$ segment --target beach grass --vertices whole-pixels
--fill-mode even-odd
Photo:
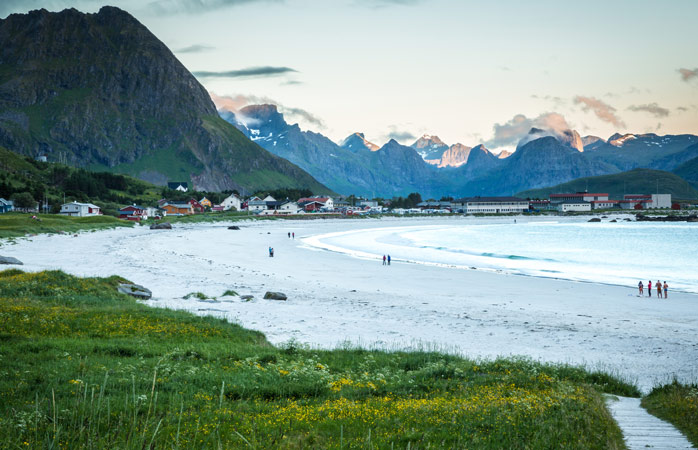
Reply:
[[[54,233],[71,233],[89,230],[98,230],[117,227],[129,227],[134,225],[133,222],[122,220],[109,216],[72,217],[58,214],[43,214],[21,213],[14,212],[10,213],[0,214],[0,238],[6,238],[19,237],[31,234]],[[32,218],[34,215],[37,219]]]
[[[642,406],[652,414],[671,423],[685,434],[694,446],[698,446],[698,384],[684,384],[674,380],[672,383],[654,388],[647,396],[642,399]]]
[[[3,447],[12,448],[441,448],[624,448],[622,435],[605,406],[601,393],[640,396],[636,387],[612,376],[566,365],[544,364],[523,358],[475,361],[443,353],[369,350],[347,346],[333,350],[312,349],[290,342],[282,346],[271,346],[262,334],[213,317],[200,317],[185,312],[147,307],[115,290],[122,278],[78,278],[59,271],[28,273],[13,269],[0,272],[0,432]]]

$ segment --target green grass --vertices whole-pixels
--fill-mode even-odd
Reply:
[[[0,238],[4,238],[19,237],[30,234],[53,233],[71,233],[88,230],[98,230],[117,227],[127,227],[134,226],[132,222],[122,220],[109,216],[71,217],[62,215],[46,214],[40,214],[36,215],[40,220],[31,219],[34,214],[13,212],[11,213],[0,214]]]
[[[622,199],[624,194],[650,194],[659,192],[672,194],[672,200],[693,200],[698,199],[698,191],[691,186],[689,182],[674,174],[662,171],[649,169],[636,169],[616,174],[581,178],[551,187],[529,190],[517,193],[516,197],[529,198],[546,198],[552,193],[587,192],[596,192],[609,193],[609,197],[613,199]]]
[[[642,406],[652,414],[671,423],[684,433],[694,446],[698,446],[698,384],[682,384],[675,381],[670,384],[654,388],[646,397],[642,399]]]
[[[601,392],[638,396],[637,388],[611,376],[564,365],[543,364],[526,359],[502,359],[478,362],[435,352],[391,352],[347,347],[334,350],[309,349],[292,342],[275,348],[261,334],[218,319],[145,306],[115,291],[119,278],[77,278],[58,271],[33,273],[10,270],[0,273],[0,433],[6,448],[396,448],[624,448],[621,433],[605,408]]]

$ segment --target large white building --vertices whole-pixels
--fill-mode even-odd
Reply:
[[[671,194],[650,194],[646,195],[642,194],[629,194],[624,196],[624,199],[619,202],[622,209],[667,209],[671,208],[672,204]]]
[[[241,200],[236,194],[232,194],[226,198],[221,202],[220,206],[222,206],[224,211],[230,210],[234,207],[237,211],[241,211]]]
[[[592,207],[592,203],[584,201],[565,201],[557,204],[557,210],[560,212],[580,212],[591,211]]]
[[[462,205],[463,212],[466,214],[475,214],[479,213],[492,214],[515,213],[522,213],[529,210],[529,201],[516,197],[470,197],[452,201],[452,205]]]
[[[70,203],[63,204],[59,213],[60,214],[64,215],[81,217],[101,215],[102,214],[99,207],[90,203],[86,203],[72,202]]]

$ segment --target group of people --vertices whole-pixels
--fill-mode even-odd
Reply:
[[[391,256],[389,255],[383,255],[383,265],[390,265],[391,263]]]
[[[668,285],[665,280],[663,284],[658,280],[654,285],[657,292],[657,298],[667,298],[668,292]],[[640,297],[644,295],[644,286],[642,280],[638,284],[639,293]],[[651,280],[647,283],[648,292],[648,296],[651,297],[652,293],[653,284]],[[663,291],[663,297],[661,296]]]
[[[288,232],[288,238],[296,239],[295,238],[295,232]]]

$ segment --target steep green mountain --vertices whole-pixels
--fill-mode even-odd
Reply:
[[[551,193],[590,192],[598,192],[609,193],[611,199],[622,199],[624,194],[639,194],[664,193],[671,193],[673,199],[682,199],[689,200],[698,199],[698,191],[691,186],[687,181],[676,175],[669,172],[650,169],[636,169],[616,174],[590,177],[576,179],[569,182],[550,187],[528,190],[520,192],[515,195],[525,198],[547,198]]]
[[[71,165],[124,173],[161,185],[169,181],[191,181],[198,189],[214,191],[234,189],[251,191],[284,187],[307,188],[319,193],[329,191],[300,168],[260,148],[219,117],[207,92],[174,56],[169,49],[132,16],[116,7],[103,7],[97,14],[84,14],[74,9],[53,13],[43,10],[11,15],[0,21],[0,144],[15,152],[30,156],[46,155],[50,161],[60,161]]]
[[[691,183],[698,188],[698,156],[694,158],[689,160],[675,168],[673,172]],[[686,152],[692,151],[690,152],[698,151],[698,143],[686,149]]]

